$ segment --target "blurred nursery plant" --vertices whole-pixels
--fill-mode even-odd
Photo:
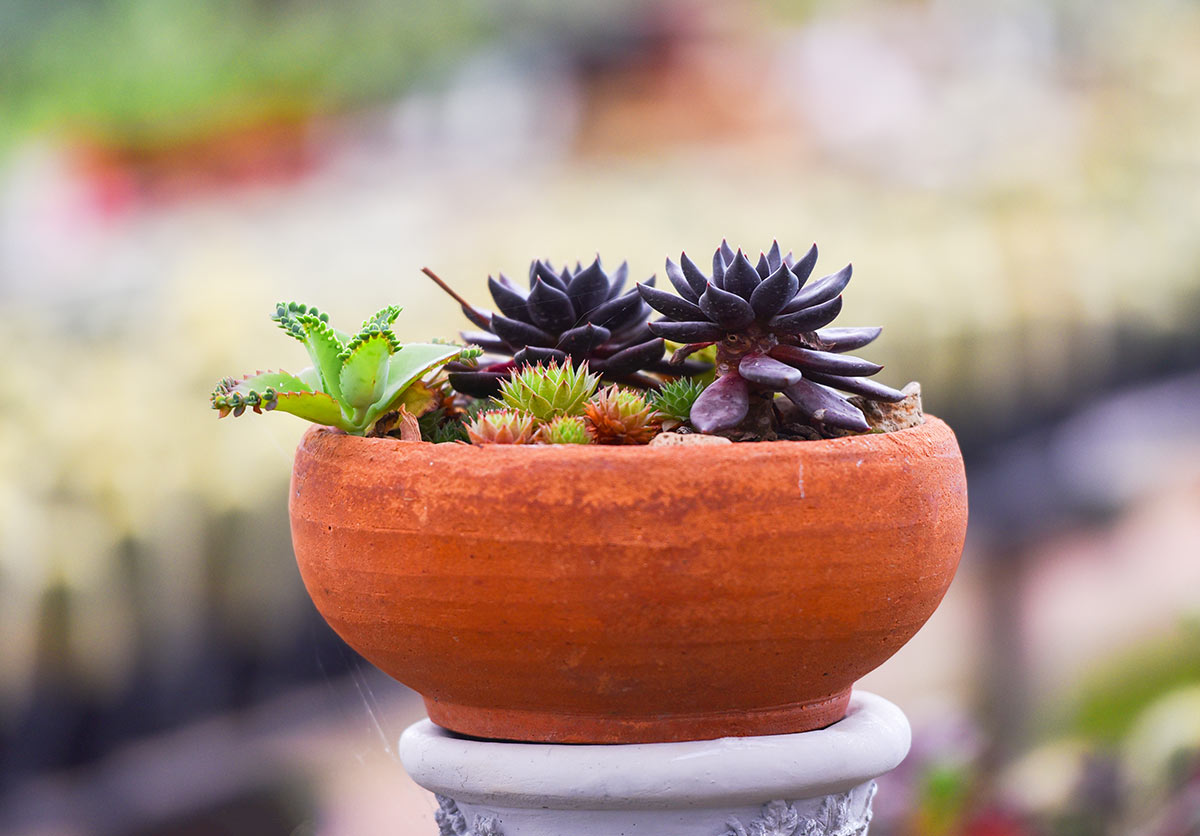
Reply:
[[[248,408],[257,413],[279,409],[315,423],[335,427],[355,435],[370,435],[380,419],[397,412],[415,417],[437,408],[437,398],[420,378],[451,360],[470,364],[480,353],[477,348],[443,344],[400,344],[391,327],[401,310],[398,306],[388,306],[363,322],[358,332],[351,335],[329,326],[329,315],[304,304],[280,302],[272,318],[283,331],[304,344],[314,365],[294,375],[284,371],[267,371],[221,381],[211,395],[212,408],[218,410],[221,417],[242,415]]]

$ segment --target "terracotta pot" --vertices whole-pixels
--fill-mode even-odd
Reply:
[[[944,423],[931,417],[924,425],[898,432],[813,442],[774,442],[695,447],[466,446],[365,439],[318,428],[307,432],[296,453],[290,499],[293,538],[301,574],[318,609],[340,635],[371,662],[423,695],[431,720],[453,731],[488,738],[565,742],[651,742],[796,732],[822,727],[843,718],[852,684],[897,651],[934,612],[954,574],[964,542],[967,510],[964,468],[954,436]]]

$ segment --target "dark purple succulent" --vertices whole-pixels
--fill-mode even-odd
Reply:
[[[717,380],[704,391],[691,407],[690,421],[697,430],[708,433],[740,429],[754,436],[770,437],[778,425],[775,393],[785,394],[808,423],[822,432],[832,428],[855,431],[870,429],[863,413],[835,389],[873,400],[897,402],[905,398],[901,392],[867,378],[883,367],[842,353],[869,344],[880,334],[881,328],[827,328],[842,310],[842,292],[851,278],[851,266],[808,284],[817,258],[816,244],[800,259],[781,254],[777,241],[754,263],[723,241],[713,256],[712,276],[706,275],[683,253],[679,264],[667,259],[667,275],[679,296],[643,284],[636,286],[645,301],[665,317],[649,324],[650,333],[686,345],[675,354],[678,358],[713,344],[717,346]]]
[[[665,341],[648,330],[649,310],[636,289],[622,293],[629,267],[623,262],[611,275],[604,270],[598,256],[590,265],[556,271],[547,260],[531,263],[527,291],[502,274],[498,278],[488,277],[488,286],[499,313],[471,306],[429,270],[424,271],[459,302],[467,318],[483,331],[463,332],[463,338],[504,359],[474,368],[450,367],[450,383],[456,390],[479,398],[494,395],[513,369],[533,364],[570,361],[576,367],[587,361],[590,370],[611,381],[645,388],[657,386],[659,382],[643,372],[656,372],[680,377],[710,368],[707,364],[670,365],[664,357]],[[654,288],[653,275],[638,287]]]

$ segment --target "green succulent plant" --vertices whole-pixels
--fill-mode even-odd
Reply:
[[[510,409],[494,409],[478,413],[466,426],[466,432],[470,441],[475,444],[531,444],[536,442],[538,431],[538,423],[535,417],[527,413]]]
[[[434,407],[434,399],[420,378],[452,359],[469,362],[479,355],[478,349],[446,344],[400,344],[390,327],[402,309],[389,305],[362,323],[358,332],[351,335],[330,327],[326,313],[302,304],[280,302],[272,318],[278,326],[305,346],[314,365],[294,375],[284,371],[267,371],[221,381],[211,395],[211,403],[221,417],[242,415],[248,407],[255,412],[279,410],[316,423],[336,427],[355,435],[368,435],[381,417],[403,407],[416,416]]]
[[[695,378],[680,378],[666,383],[657,391],[650,394],[649,401],[656,411],[676,425],[687,421],[693,404],[706,387],[705,383]]]
[[[587,423],[582,417],[563,415],[555,418],[541,428],[538,439],[549,444],[587,444],[592,443],[592,438],[588,431]]]
[[[496,400],[500,405],[532,415],[541,422],[547,422],[561,415],[575,416],[582,415],[586,403],[595,392],[599,383],[599,375],[589,374],[586,362],[576,367],[567,362],[560,364],[555,360],[545,365],[540,363],[521,369],[500,384],[500,392]]]

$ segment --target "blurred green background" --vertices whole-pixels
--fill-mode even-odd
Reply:
[[[461,315],[418,271],[427,264],[482,303],[488,273],[520,274],[531,258],[628,260],[639,278],[661,270],[665,255],[705,255],[725,237],[745,249],[820,246],[828,270],[854,261],[844,322],[885,326],[873,353],[888,384],[921,380],[927,408],[955,426],[968,461],[973,521],[963,568],[942,609],[911,644],[863,684],[905,707],[917,728],[913,756],[881,788],[873,834],[1200,834],[1200,110],[1200,5],[1190,0],[982,0],[977,3],[789,0],[622,0],[616,3],[256,0],[8,0],[0,5],[0,718],[0,833],[339,833],[432,832],[432,801],[406,780],[392,754],[398,732],[421,712],[413,695],[375,673],[327,631],[306,600],[290,552],[284,493],[301,422],[272,415],[218,424],[205,399],[219,377],[260,367],[305,365],[301,348],[280,339],[267,317],[279,298],[315,303],[346,322],[399,302],[401,339],[454,336]]]

